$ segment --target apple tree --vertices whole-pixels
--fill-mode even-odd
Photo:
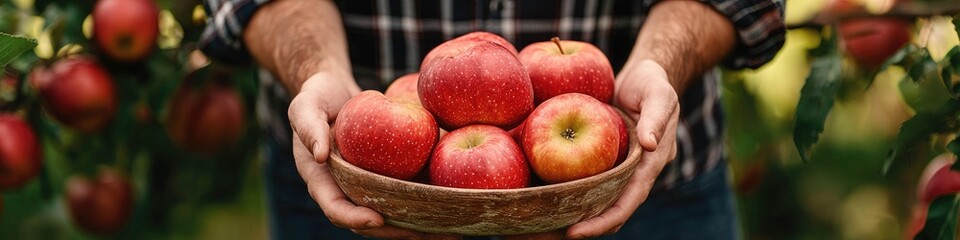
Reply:
[[[25,153],[0,149],[0,183],[9,176],[28,176],[23,184],[1,185],[0,239],[44,239],[106,237],[141,239],[151,236],[162,238],[181,238],[198,233],[204,207],[237,201],[245,184],[256,183],[250,175],[258,169],[253,167],[258,151],[260,135],[253,112],[258,89],[255,69],[249,66],[229,67],[208,59],[195,48],[207,17],[197,1],[111,0],[10,0],[0,3],[0,65],[4,66],[0,86],[0,143],[23,144],[22,134],[12,134],[9,129],[34,133],[42,157],[36,161],[19,160]],[[8,127],[7,119],[25,122],[17,128]],[[38,164],[36,175],[28,171]]]
[[[820,43],[809,52],[811,70],[801,90],[796,108],[793,139],[801,158],[806,161],[824,129],[828,114],[833,110],[835,101],[852,91],[856,92],[872,86],[874,77],[891,67],[901,68],[906,72],[899,85],[903,99],[915,113],[909,120],[903,122],[882,168],[876,170],[887,173],[901,169],[923,157],[916,152],[940,148],[960,156],[960,139],[956,138],[960,125],[960,58],[960,45],[942,46],[931,30],[935,24],[951,24],[960,31],[960,1],[925,1],[886,1],[876,6],[867,5],[859,6],[844,0],[803,23],[787,26],[792,29],[814,29],[821,34]],[[960,208],[960,189],[954,189],[921,204],[924,220],[907,233],[911,239],[956,239]],[[955,162],[949,171],[960,171],[960,162]],[[919,30],[917,41],[910,41],[909,37]]]

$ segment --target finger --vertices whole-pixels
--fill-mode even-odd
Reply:
[[[640,110],[640,114],[637,123],[636,129],[640,143],[645,151],[655,151],[661,141],[670,122],[679,111],[676,93],[668,86],[668,90],[652,91],[648,92],[641,103]]]
[[[288,115],[293,133],[304,144],[306,148],[313,155],[313,159],[318,162],[325,162],[329,154],[330,149],[329,147],[330,129],[328,123],[328,116],[323,107],[324,101],[311,92],[305,92],[300,94],[291,101],[288,112]]]
[[[611,235],[616,233],[622,228],[624,224],[621,224],[619,225],[605,233],[602,235]]]
[[[384,225],[382,216],[377,212],[365,207],[357,206],[351,202],[344,194],[333,178],[326,163],[318,163],[310,160],[312,155],[307,152],[302,142],[297,138],[293,138],[294,150],[298,170],[307,185],[308,191],[313,198],[319,205],[327,217],[333,223],[338,226],[354,229],[364,229],[380,227]]]
[[[571,226],[567,232],[567,237],[576,239],[589,238],[597,237],[623,225],[641,203],[645,200],[655,178],[656,174],[650,174],[648,168],[653,167],[653,165],[645,164],[650,167],[642,166],[634,173],[624,191],[616,202],[609,208],[599,215]]]

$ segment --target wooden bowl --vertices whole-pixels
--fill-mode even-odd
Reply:
[[[334,145],[329,161],[334,178],[351,201],[358,205],[370,208],[382,214],[388,224],[404,228],[433,233],[441,233],[476,236],[508,235],[551,231],[567,227],[582,220],[596,216],[611,206],[621,193],[640,161],[641,150],[634,130],[630,134],[629,154],[624,161],[608,171],[589,177],[568,182],[518,189],[500,189],[494,190],[450,188],[396,179],[369,172],[353,165],[343,159]],[[628,127],[634,125],[633,121],[623,115]]]

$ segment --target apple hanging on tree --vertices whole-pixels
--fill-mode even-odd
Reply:
[[[879,67],[889,58],[902,48],[910,39],[911,30],[910,26],[911,22],[902,19],[894,18],[862,18],[847,20],[840,23],[838,28],[843,44],[845,50],[856,63],[867,68],[875,68]]]
[[[120,173],[112,169],[101,169],[96,178],[91,179],[81,176],[73,176],[67,180],[65,196],[70,217],[79,228],[89,233],[101,236],[113,235],[124,227],[131,215],[134,199],[132,187],[128,179]]]
[[[35,67],[30,76],[30,82],[39,92],[44,108],[49,115],[65,125],[80,132],[89,133],[100,131],[112,121],[116,114],[118,101],[114,83],[105,69],[93,59],[85,57],[72,57],[57,61],[48,70],[41,66]]]
[[[435,185],[461,188],[484,189],[524,188],[530,184],[530,174],[522,151],[505,130],[489,125],[471,125],[453,131],[445,135],[438,144],[430,160],[429,169],[430,182]]]
[[[590,43],[577,41],[560,40],[555,37],[547,42],[539,42],[528,45],[518,54],[518,58],[528,72],[533,87],[535,104],[539,104],[551,98],[566,93],[581,93],[589,95],[605,103],[610,103],[613,97],[614,83],[614,74],[611,66],[605,54]]]
[[[155,47],[159,29],[159,10],[153,0],[99,0],[94,7],[92,14],[93,22],[93,39],[101,51],[112,59],[125,62],[142,60],[150,54]]]
[[[168,107],[167,125],[165,130],[176,145],[187,150],[204,154],[214,154],[224,150],[236,144],[243,135],[246,127],[246,111],[242,97],[229,83],[226,79],[216,78],[200,87],[193,86],[189,81],[184,81],[174,95]]]
[[[955,195],[960,193],[960,172],[951,169],[952,165],[956,160],[956,156],[948,153],[939,155],[929,162],[922,172],[917,185],[916,197],[917,201],[914,205],[910,222],[908,228],[908,238],[912,238],[922,231],[925,226],[930,205],[936,198],[949,195]]]
[[[42,165],[42,151],[39,145],[39,140],[33,130],[28,123],[16,116],[5,114],[0,114],[0,189],[14,189],[23,187],[26,183],[35,178],[40,172]]]

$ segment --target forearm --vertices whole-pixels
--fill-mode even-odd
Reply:
[[[261,66],[278,76],[292,95],[298,94],[305,80],[318,73],[326,73],[332,75],[338,84],[355,85],[352,78],[344,32],[339,12],[333,1],[293,0],[279,0],[262,6],[250,21],[243,35],[246,46],[251,54]]]
[[[682,94],[687,85],[694,79],[717,64],[733,49],[736,39],[733,25],[729,20],[709,6],[695,1],[664,1],[654,6],[650,11],[629,58],[624,67],[624,71],[629,71],[632,66],[644,60],[651,60],[661,65],[666,72],[670,83],[678,94]]]

